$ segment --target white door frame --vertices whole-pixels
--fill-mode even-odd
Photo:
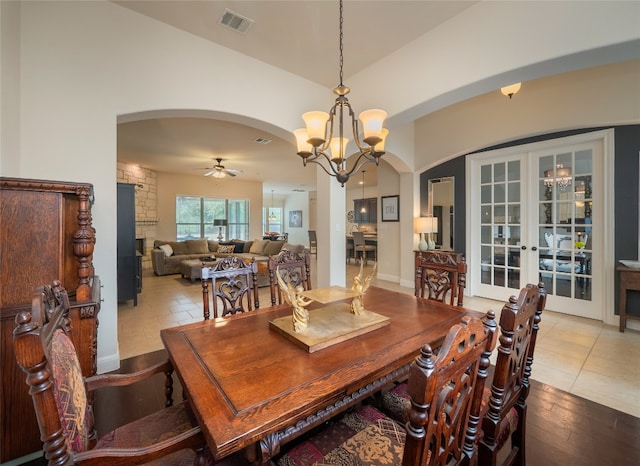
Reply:
[[[474,169],[474,164],[485,159],[516,154],[535,152],[551,147],[555,147],[567,144],[577,144],[598,141],[602,144],[603,155],[602,192],[601,197],[598,201],[602,207],[602,214],[603,230],[599,246],[601,253],[601,262],[604,268],[600,289],[603,296],[592,296],[592,300],[600,303],[602,310],[600,319],[605,323],[611,325],[618,325],[619,318],[614,311],[615,284],[614,238],[614,161],[614,130],[610,129],[580,134],[563,138],[557,138],[466,156],[467,185],[466,194],[466,250],[469,264],[480,261],[480,254],[478,246],[471,241],[473,232],[472,228],[475,217],[472,213],[472,197],[479,192],[474,180],[470,175]],[[480,281],[480,277],[473,273],[471,266],[467,278],[467,286],[466,293],[473,297],[476,293],[476,289]],[[505,296],[503,301],[507,302],[508,296]]]

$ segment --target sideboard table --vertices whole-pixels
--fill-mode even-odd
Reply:
[[[640,269],[628,267],[624,265],[618,265],[616,269],[618,271],[620,283],[619,318],[620,317],[619,331],[624,333],[626,326],[626,321],[629,319],[640,320],[640,315],[628,315],[626,311],[627,303],[627,291],[631,290],[636,291],[640,291]]]

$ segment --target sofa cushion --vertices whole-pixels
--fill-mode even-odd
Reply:
[[[266,246],[268,242],[269,244],[269,240],[261,240],[257,239],[259,240],[254,240],[249,252],[254,254],[258,254],[262,255],[264,252],[265,245]]]
[[[232,245],[221,245],[223,244],[219,245],[217,252],[220,254],[232,254],[234,253],[235,245],[231,244]]]
[[[286,243],[282,246],[281,250],[285,250],[296,253],[300,254],[304,253],[304,249],[305,249],[304,245],[296,245],[288,243]]]
[[[208,248],[209,252],[217,252],[219,245],[218,241],[208,240]]]
[[[187,249],[187,254],[208,254],[208,244],[206,239],[199,239],[197,240],[186,240],[185,242]]]
[[[184,255],[188,254],[187,244],[183,241],[184,242],[169,242],[168,244],[173,248],[174,254],[175,255]]]
[[[278,254],[285,243],[285,241],[284,240],[274,241],[268,240],[268,242],[265,247],[263,253],[263,255],[269,256]]]
[[[168,244],[164,244],[159,246],[159,247],[164,253],[167,258],[173,254],[173,250],[171,246]]]

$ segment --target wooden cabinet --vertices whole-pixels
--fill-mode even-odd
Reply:
[[[640,320],[640,314],[627,314],[627,291],[640,291],[640,269],[628,267],[624,265],[618,265],[616,269],[618,272],[620,284],[619,289],[620,298],[619,299],[619,314],[620,318],[619,327],[619,332],[624,332],[626,328],[626,324],[627,320]]]
[[[377,198],[368,198],[366,199],[354,199],[354,223],[361,224],[373,223],[377,223]],[[364,206],[366,212],[360,212]]]
[[[137,245],[135,231],[135,184],[117,183],[117,289],[118,301],[124,301],[132,299],[135,307],[137,304],[137,295],[139,287],[139,269],[141,258],[137,258]]]
[[[0,435],[2,463],[40,450],[42,445],[30,395],[25,381],[26,375],[17,365],[13,351],[12,336],[17,312],[31,309],[31,301],[35,288],[58,279],[68,291],[70,300],[72,328],[71,338],[78,352],[83,375],[88,376],[96,373],[97,321],[100,299],[99,279],[95,276],[92,259],[96,235],[91,222],[91,203],[93,188],[91,184],[8,178],[1,177],[0,182],[0,320],[2,387],[1,396],[2,423]]]

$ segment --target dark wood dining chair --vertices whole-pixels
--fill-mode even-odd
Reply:
[[[496,362],[487,405],[488,410],[482,421],[482,438],[479,444],[479,455],[480,465],[498,465],[498,453],[510,442],[511,448],[501,464],[508,465],[516,464],[522,466],[526,464],[525,440],[526,434],[526,416],[527,408],[526,401],[530,388],[529,378],[531,374],[534,353],[541,315],[546,303],[546,294],[543,283],[536,285],[528,284],[520,292],[518,296],[511,296],[508,302],[503,306],[499,322],[500,336]]]
[[[31,311],[18,312],[13,336],[13,345],[17,363],[26,374],[26,386],[32,398],[43,446],[44,453],[49,465],[102,464],[136,465],[146,463],[169,465],[204,464],[212,459],[204,438],[187,401],[172,405],[172,365],[168,360],[134,373],[101,375],[83,378],[75,348],[70,338],[69,301],[66,291],[57,280],[50,285],[38,288],[33,297]],[[159,374],[165,374],[166,407],[149,415],[119,427],[97,439],[91,403],[94,391],[106,387],[120,387],[138,382]]]
[[[480,416],[483,390],[496,338],[494,313],[490,311],[483,319],[466,316],[449,330],[437,355],[429,345],[425,345],[410,366],[408,388],[411,398],[409,421],[405,428],[370,405],[363,405],[285,452],[278,460],[278,465],[305,466],[313,464],[334,465],[355,464],[362,465],[401,464],[405,466],[432,465],[458,465],[475,464],[477,448],[476,438]]]
[[[418,255],[415,260],[415,296],[423,298],[433,299],[453,305],[462,306],[466,281],[467,265],[463,256],[459,262],[453,255],[445,253],[436,252],[423,255]]]
[[[287,250],[283,250],[278,255],[270,256],[267,264],[270,290],[271,300],[271,305],[281,304],[285,302],[275,274],[277,269],[284,280],[289,280],[293,287],[302,286],[304,290],[311,290],[310,261],[310,253],[297,253]]]
[[[219,258],[213,266],[209,267],[205,266],[202,270],[203,308],[204,321],[210,319],[210,300],[213,304],[213,318],[222,317],[259,308],[259,298],[257,282],[257,265],[253,259],[247,263],[242,258],[235,256],[229,256],[223,258]],[[211,294],[209,290],[209,281],[211,281]]]
[[[367,244],[363,232],[354,232],[352,233],[354,248],[354,255],[357,259],[359,253],[360,262],[364,260],[365,266],[368,261],[368,253],[373,252],[374,256],[374,260],[377,261],[377,246],[371,244]]]

